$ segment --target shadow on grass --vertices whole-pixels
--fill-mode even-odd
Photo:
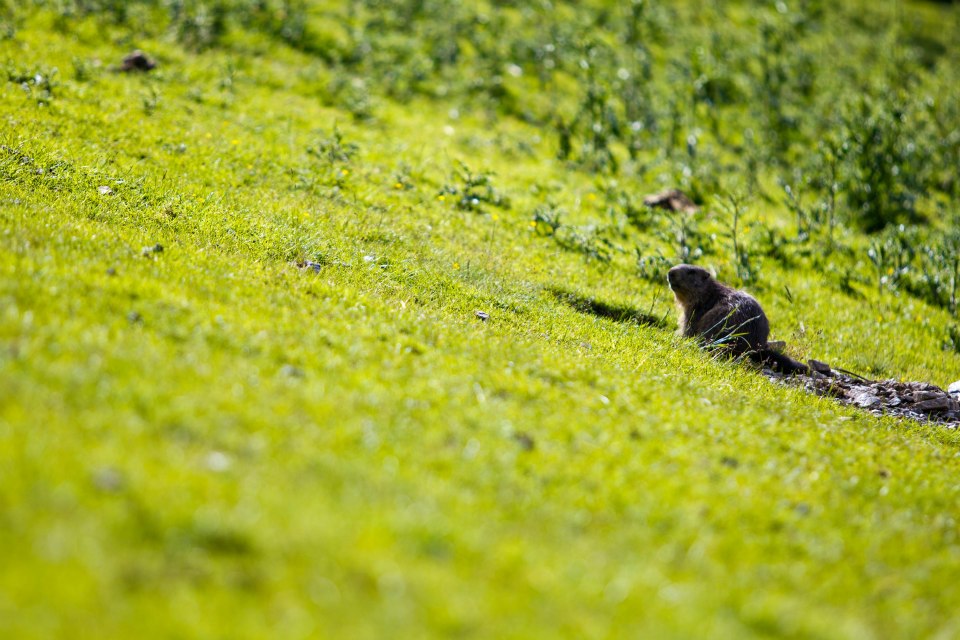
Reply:
[[[640,311],[628,305],[607,302],[593,298],[583,296],[577,293],[558,287],[547,287],[546,289],[554,298],[579,312],[610,319],[619,322],[630,323],[664,329],[670,328],[665,316],[658,316]]]

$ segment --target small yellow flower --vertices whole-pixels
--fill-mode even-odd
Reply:
[[[401,182],[397,182],[396,184],[395,182],[394,188],[399,190],[403,188],[403,184]]]
[[[497,221],[499,218],[499,217],[496,213],[492,213],[494,214],[491,214],[491,218],[493,221]]]
[[[233,139],[231,142],[231,144],[235,146],[240,144],[240,141],[237,139]]]
[[[212,133],[207,132],[209,133],[206,134],[206,138],[210,139],[211,137],[212,139]]]
[[[340,174],[342,175],[340,176],[345,176],[349,174],[349,171],[346,169],[341,169]]]
[[[894,269],[891,267],[892,268],[888,268],[887,273],[889,275],[893,275],[894,273]]]
[[[438,196],[438,200],[442,202],[443,201],[445,200],[445,196],[442,194]]]
[[[458,262],[454,262],[453,264],[453,268],[457,270],[461,269],[460,268],[460,266]]]
[[[535,228],[536,228],[537,224],[537,222],[533,220],[531,221],[530,222],[530,227]]]
[[[594,200],[596,199],[596,195],[593,193],[589,193],[586,197],[590,200]]]

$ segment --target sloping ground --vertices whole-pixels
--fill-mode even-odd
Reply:
[[[623,190],[637,199],[663,185],[634,176],[600,177],[556,159],[556,143],[537,126],[440,99],[379,100],[372,120],[318,99],[329,62],[253,36],[197,55],[166,37],[131,39],[124,28],[82,19],[63,29],[49,12],[27,15],[0,51],[15,69],[60,70],[48,95],[32,73],[0,86],[0,637],[731,637],[952,637],[960,633],[958,434],[953,430],[879,418],[768,381],[759,372],[710,358],[673,334],[672,304],[660,278],[639,278],[631,243],[655,240],[651,232],[631,227],[613,204]],[[868,373],[946,384],[960,376],[960,354],[940,347],[952,320],[947,310],[849,278],[849,270],[870,240],[849,230],[846,248],[820,264],[761,259],[763,275],[751,285],[793,352]],[[780,203],[760,201],[744,214],[753,227],[788,228],[792,215]],[[150,75],[124,75],[108,71],[137,45],[161,63]],[[565,208],[572,235],[550,236],[547,205]],[[736,276],[723,254],[707,255],[730,280]],[[589,224],[607,224],[623,235],[589,236]]]

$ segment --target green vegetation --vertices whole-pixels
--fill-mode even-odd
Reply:
[[[960,9],[935,2],[499,2],[243,0],[0,0],[0,638],[258,637],[689,637],[948,638],[960,635],[959,437],[955,430],[873,416],[772,383],[748,366],[716,360],[674,334],[673,303],[663,275],[679,259],[702,264],[757,295],[794,356],[817,358],[866,375],[948,383],[960,377],[960,326],[956,320],[960,240]],[[696,214],[646,208],[644,194],[680,187],[701,205]],[[138,47],[159,61],[150,73],[116,73],[123,56]]]

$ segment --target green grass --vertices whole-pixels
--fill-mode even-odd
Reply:
[[[0,83],[0,502],[0,637],[351,637],[688,637],[948,638],[960,635],[960,540],[956,515],[960,491],[957,431],[869,415],[771,382],[749,367],[716,360],[674,334],[672,298],[662,279],[638,277],[633,246],[674,257],[670,221],[661,216],[636,229],[610,193],[622,190],[635,202],[682,174],[678,165],[648,149],[632,171],[620,146],[620,174],[594,174],[557,158],[557,141],[543,122],[492,111],[485,96],[370,93],[370,118],[326,95],[341,68],[308,46],[291,46],[239,26],[198,54],[167,32],[22,8],[0,50],[12,80]],[[776,193],[777,164],[770,159],[746,208],[743,233],[758,273],[748,282],[793,352],[867,374],[947,384],[960,377],[960,352],[942,347],[954,316],[907,290],[875,285],[866,251],[870,241],[844,209],[838,250],[792,242],[793,216]],[[700,223],[705,263],[738,284],[721,198],[738,183],[709,192]],[[456,208],[457,160],[489,178],[511,207]],[[561,221],[587,240],[562,242],[531,226],[535,208],[548,202],[566,210]],[[160,58],[151,75],[129,76],[108,71],[135,45]],[[558,290],[665,322],[618,321],[570,303]],[[721,176],[747,152],[714,143],[711,170]],[[956,212],[956,199],[943,192],[922,200],[919,210]],[[768,229],[788,239],[785,261],[762,249]],[[932,39],[939,9],[908,5]],[[529,81],[530,104],[549,105],[553,98]],[[924,228],[939,234],[948,218],[932,215]],[[350,159],[328,153],[338,133]],[[865,26],[846,41],[853,47],[870,40]],[[50,96],[30,75],[53,77]]]

